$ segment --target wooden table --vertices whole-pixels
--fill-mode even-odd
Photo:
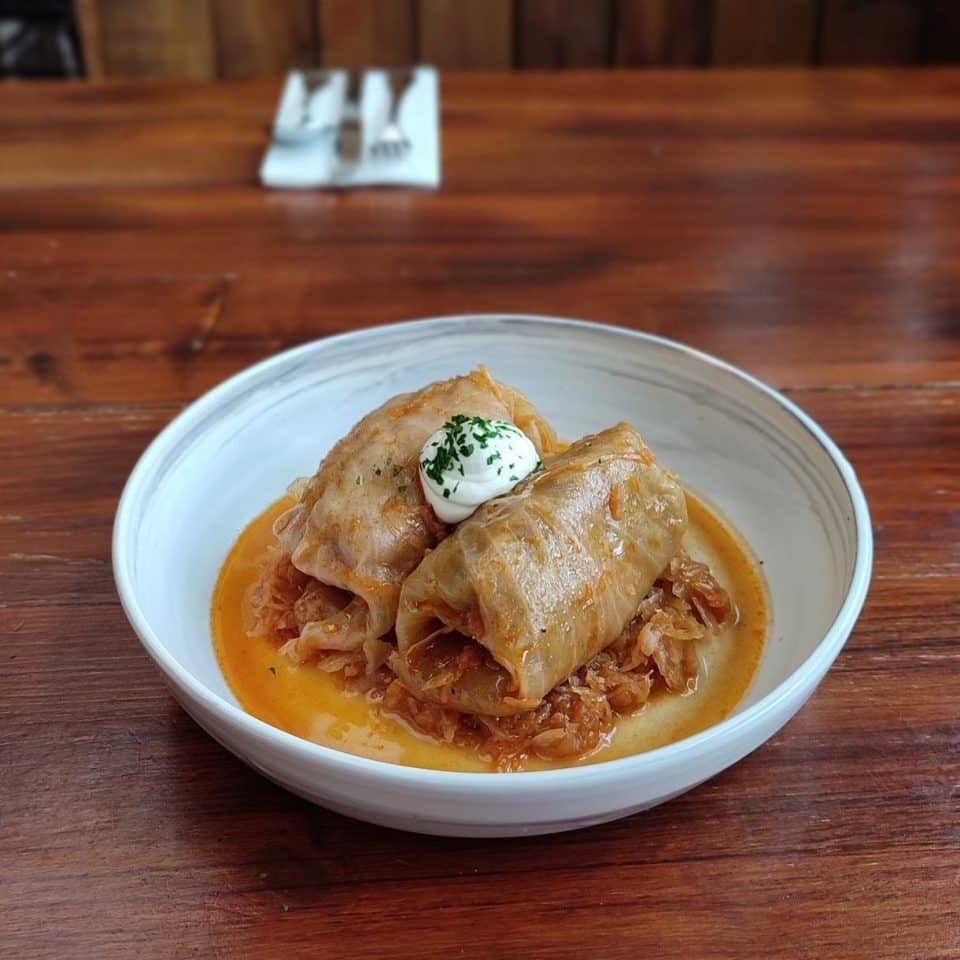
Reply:
[[[265,193],[255,177],[279,84],[196,86],[5,85],[0,91],[0,619],[4,679],[0,696],[0,955],[13,958],[585,958],[955,958],[960,947],[960,73],[677,73],[444,77],[444,187],[439,192]],[[872,505],[878,549],[868,608],[845,650],[811,702],[776,738],[734,768],[668,805],[611,825],[554,837],[502,841],[438,840],[382,830],[313,808],[259,778],[200,731],[176,706],[124,621],[109,567],[111,521],[124,478],[147,443],[182,406],[228,375],[279,349],[336,331],[449,312],[505,310],[579,316],[657,332],[715,353],[770,381],[819,419],[854,461]]]

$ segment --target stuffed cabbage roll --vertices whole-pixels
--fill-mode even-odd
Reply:
[[[396,624],[398,648],[389,663],[414,696],[470,713],[506,716],[535,707],[550,690],[619,637],[653,584],[677,552],[687,523],[686,500],[677,479],[658,467],[651,451],[634,428],[623,422],[546,459],[542,468],[506,496],[486,503],[429,553],[402,586]]]
[[[531,440],[542,457],[557,447],[555,432],[520,392],[495,380],[482,366],[468,375],[438,382],[416,392],[397,396],[362,419],[331,451],[300,491],[298,503],[278,519],[274,528],[282,550],[296,570],[316,580],[308,589],[312,619],[300,626],[300,634],[287,642],[284,651],[301,662],[320,651],[365,649],[368,663],[382,662],[387,650],[376,641],[393,628],[402,581],[447,531],[426,502],[418,478],[419,454],[428,437],[454,415],[464,413],[514,422]]]

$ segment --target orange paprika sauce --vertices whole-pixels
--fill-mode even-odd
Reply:
[[[278,644],[269,638],[248,636],[243,629],[243,595],[257,575],[260,557],[273,540],[273,520],[293,502],[285,497],[265,510],[242,532],[224,563],[214,594],[211,619],[214,646],[225,677],[241,706],[258,718],[298,736],[343,751],[385,761],[414,766],[457,771],[490,771],[493,766],[468,748],[435,742],[387,715],[364,695],[344,688],[339,678],[309,665],[297,666],[279,653]],[[522,767],[530,770],[602,762],[659,747],[695,734],[727,717],[746,693],[760,661],[770,623],[768,592],[758,563],[735,530],[699,498],[687,492],[689,526],[684,543],[691,556],[706,563],[729,592],[738,612],[737,621],[701,646],[701,672],[695,692],[679,696],[659,689],[640,713],[620,719],[608,742],[589,756],[570,762],[550,762],[531,757]]]

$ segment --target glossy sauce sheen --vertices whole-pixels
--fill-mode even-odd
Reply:
[[[344,690],[339,678],[309,666],[298,667],[280,654],[276,643],[264,637],[248,637],[243,628],[242,606],[244,593],[257,574],[260,556],[273,541],[272,522],[292,502],[284,497],[254,520],[241,534],[223,566],[215,591],[212,609],[212,635],[222,671],[241,705],[256,717],[303,738],[344,751],[401,764],[447,770],[489,771],[492,766],[468,749],[435,742],[409,730],[404,724],[386,716],[363,695]],[[701,646],[701,671],[696,692],[682,697],[657,691],[641,712],[621,719],[607,745],[572,764],[530,759],[523,769],[537,769],[600,762],[656,748],[696,733],[726,718],[746,693],[760,659],[769,622],[767,592],[759,567],[740,537],[699,499],[687,493],[690,525],[684,541],[690,555],[707,563],[731,595],[739,614],[738,622]]]

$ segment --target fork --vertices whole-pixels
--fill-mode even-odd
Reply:
[[[399,125],[399,113],[403,98],[416,79],[413,70],[401,70],[388,72],[388,81],[391,89],[392,101],[386,124],[371,149],[372,155],[384,159],[400,159],[412,146],[412,142]]]

